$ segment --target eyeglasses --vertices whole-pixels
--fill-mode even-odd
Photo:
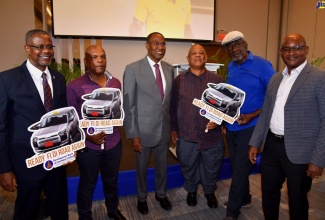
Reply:
[[[56,46],[52,45],[36,45],[38,46],[32,45],[28,45],[26,46],[32,47],[36,49],[41,51],[45,49],[45,48],[49,50],[54,50],[52,49]]]
[[[166,44],[166,42],[161,43],[155,42],[151,43],[149,43],[155,46],[156,47],[160,46],[165,47],[166,47],[167,42]]]
[[[302,49],[306,47],[307,46],[296,45],[298,46],[288,47],[283,47],[280,49],[282,53],[290,53],[291,49],[294,53],[299,53]]]
[[[229,43],[228,45],[225,45],[225,48],[228,50],[232,50],[234,48],[240,48],[238,47],[242,46],[243,42],[241,41],[237,41],[233,43]]]

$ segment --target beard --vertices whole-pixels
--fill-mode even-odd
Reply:
[[[233,61],[237,62],[238,61],[242,60],[243,59],[243,55],[240,55],[236,57],[233,57]]]

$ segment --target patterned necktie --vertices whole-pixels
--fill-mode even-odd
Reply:
[[[162,99],[163,101],[164,95],[164,91],[163,86],[161,73],[159,68],[159,64],[155,64],[154,66],[155,68],[156,78],[156,82]]]
[[[42,80],[44,95],[44,106],[47,112],[49,112],[52,106],[52,94],[51,89],[48,83],[47,78],[47,74],[43,72],[42,74],[43,82]]]

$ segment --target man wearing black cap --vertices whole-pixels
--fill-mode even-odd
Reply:
[[[247,50],[248,44],[244,39],[244,35],[238,31],[232,31],[227,34],[223,40],[222,44],[232,59],[228,66],[228,76],[227,83],[237,87],[246,93],[245,101],[241,108],[241,114],[237,119],[235,123],[226,125],[227,130],[226,135],[228,147],[230,155],[230,160],[233,173],[232,181],[229,193],[228,201],[223,204],[227,209],[226,220],[237,219],[240,214],[240,207],[249,207],[251,203],[251,196],[249,190],[249,180],[248,178],[252,165],[248,159],[249,141],[260,113],[269,80],[274,73],[274,70],[270,62],[258,56],[253,55],[252,52]]]

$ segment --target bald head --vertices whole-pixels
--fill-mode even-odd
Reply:
[[[95,74],[100,75],[104,74],[104,73],[106,69],[106,54],[104,50],[101,46],[96,45],[92,45],[86,48],[84,62],[87,69],[90,74]]]
[[[309,51],[309,47],[306,44],[305,38],[301,35],[297,33],[291,33],[285,37],[280,50],[280,54],[284,63],[286,64],[288,70],[288,74],[290,74],[292,70],[296,68],[305,62],[306,60],[307,55]]]
[[[190,54],[194,51],[202,51],[206,56],[206,52],[204,48],[199,44],[195,44],[191,46],[188,52],[188,56],[190,56]]]
[[[91,45],[87,47],[85,51],[85,58],[87,55],[88,53],[88,55],[92,53],[92,51],[96,50],[100,50],[104,52],[105,53],[104,49],[100,46],[96,45]]]
[[[295,42],[299,42],[302,46],[306,46],[306,42],[304,37],[300,34],[296,33],[292,33],[290,34],[285,37],[282,46],[285,43],[295,41]]]
[[[190,47],[187,58],[188,62],[190,66],[191,72],[197,75],[198,75],[205,71],[205,64],[207,61],[207,55],[205,50],[202,46],[198,44],[194,44],[194,45]]]

